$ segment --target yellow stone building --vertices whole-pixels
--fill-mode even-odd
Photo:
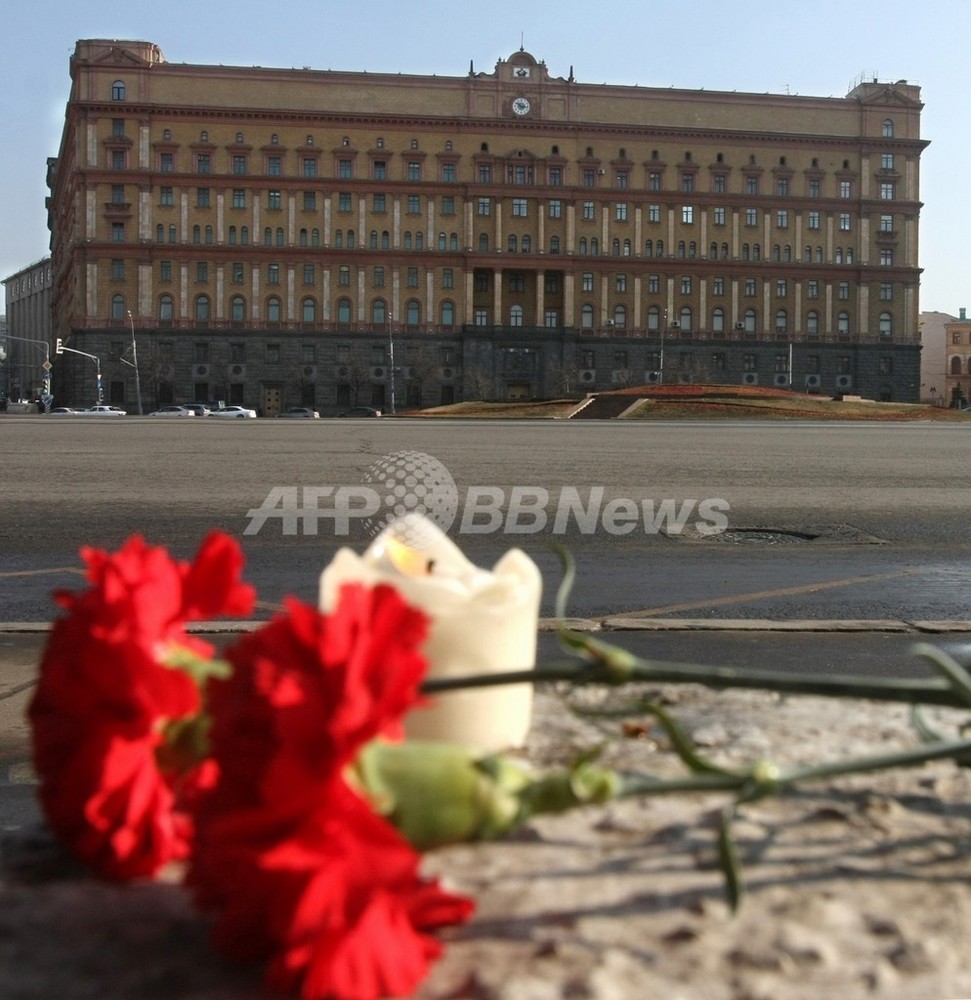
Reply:
[[[71,60],[71,91],[59,155],[49,163],[55,336],[102,359],[106,399],[131,405],[133,376],[122,358],[135,336],[147,405],[218,398],[255,405],[269,416],[289,405],[312,405],[331,413],[359,403],[397,409],[470,398],[546,397],[648,382],[725,382],[916,401],[919,383],[918,289],[920,117],[918,86],[863,80],[843,99],[583,84],[520,50],[487,71],[451,77],[169,63],[149,41],[81,40]],[[57,402],[91,402],[95,368],[78,355],[62,355],[54,369]]]

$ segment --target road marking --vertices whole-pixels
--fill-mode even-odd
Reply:
[[[902,570],[881,574],[853,577],[823,582],[754,592],[711,599],[625,612],[624,617],[661,615],[669,613],[717,607],[784,596],[793,596],[891,579],[917,574],[923,570],[916,568],[908,568]]]
[[[47,574],[54,574],[67,573],[77,575],[84,575],[86,570],[80,567],[72,566],[70,567],[14,571],[4,571],[0,572],[0,579],[7,578],[33,576],[39,576]]]

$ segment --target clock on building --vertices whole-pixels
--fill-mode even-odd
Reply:
[[[521,96],[513,99],[511,106],[513,113],[520,117],[523,117],[529,114],[531,107],[530,101],[525,97]]]

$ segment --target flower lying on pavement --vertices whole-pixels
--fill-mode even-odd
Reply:
[[[267,985],[312,1000],[371,1000],[413,992],[442,948],[433,931],[469,919],[473,902],[420,875],[421,851],[451,843],[499,837],[537,815],[625,797],[690,792],[722,792],[728,800],[720,815],[719,844],[729,897],[736,906],[741,887],[731,825],[737,806],[808,781],[947,758],[971,763],[971,740],[940,734],[915,710],[922,745],[862,758],[780,767],[767,760],[728,769],[706,759],[668,711],[643,690],[625,714],[652,717],[687,771],[681,778],[616,772],[598,765],[596,748],[559,771],[539,774],[499,751],[527,737],[529,701],[513,701],[514,727],[484,725],[468,740],[476,714],[495,710],[482,692],[520,693],[539,680],[580,684],[683,683],[970,707],[971,679],[961,665],[928,646],[920,651],[941,676],[929,681],[791,675],[647,661],[591,636],[561,633],[569,661],[533,669],[538,595],[534,572],[515,554],[509,580],[478,571],[440,534],[410,520],[405,536],[393,526],[360,561],[346,550],[323,576],[322,610],[290,599],[276,618],[232,644],[218,660],[211,646],[185,632],[188,621],[248,613],[255,595],[240,579],[243,555],[227,535],[209,535],[190,565],[135,537],[114,554],[83,549],[90,587],[80,594],[56,594],[66,613],[55,622],[41,662],[38,687],[29,709],[41,803],[52,831],[76,857],[107,878],[151,877],[171,861],[181,860],[196,904],[213,918],[213,943],[229,956],[265,962]],[[465,698],[438,718],[453,742],[420,741],[406,724],[409,715],[459,690]],[[476,650],[492,644],[503,617],[516,611],[511,669]]]

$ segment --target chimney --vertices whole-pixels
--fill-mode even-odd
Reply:
[[[959,310],[959,317],[960,321],[965,321],[967,317],[966,316],[966,308],[962,306]]]

